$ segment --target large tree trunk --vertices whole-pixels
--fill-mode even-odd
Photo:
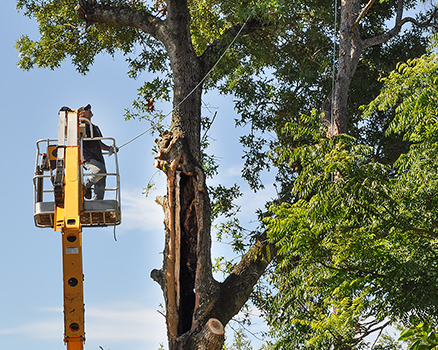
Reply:
[[[393,28],[389,30],[381,35],[365,39],[361,39],[360,32],[360,22],[366,15],[375,2],[375,0],[369,0],[367,4],[361,9],[362,2],[359,0],[341,0],[339,31],[339,45],[338,68],[333,95],[332,107],[333,131],[330,126],[328,135],[332,136],[348,132],[348,114],[347,110],[348,100],[348,91],[362,53],[364,49],[374,46],[382,44],[399,34],[404,24],[410,23],[418,27],[438,27],[434,21],[438,8],[431,15],[431,17],[423,22],[419,22],[412,18],[408,17],[403,18],[404,5],[404,0],[397,0],[397,6],[394,11],[395,22]],[[330,111],[325,107],[326,119]]]
[[[166,319],[168,334],[169,350],[193,350],[197,349],[218,350],[222,348],[224,341],[224,327],[247,301],[254,285],[265,269],[271,256],[275,255],[275,250],[272,246],[269,256],[267,252],[267,236],[261,235],[254,245],[223,283],[219,283],[213,279],[210,252],[211,245],[210,230],[210,204],[202,168],[192,155],[184,137],[176,136],[171,132],[161,134],[161,139],[157,140],[159,151],[155,165],[166,172],[167,180],[167,196],[157,198],[157,202],[162,205],[165,215],[165,245],[162,269],[152,271],[151,276],[162,288],[166,306]]]
[[[151,275],[161,286],[165,300],[169,350],[195,349],[218,350],[222,348],[224,341],[224,327],[240,309],[249,297],[250,292],[267,265],[266,255],[258,255],[262,258],[251,259],[245,271],[250,271],[255,278],[245,278],[242,273],[239,279],[247,285],[243,288],[238,281],[233,281],[235,289],[227,283],[220,284],[213,279],[211,261],[211,222],[210,203],[201,162],[200,140],[202,79],[207,69],[203,60],[196,55],[192,46],[189,28],[190,19],[186,1],[167,1],[167,26],[165,46],[168,53],[173,74],[174,93],[172,120],[170,130],[162,134],[157,143],[159,151],[154,165],[165,172],[167,177],[167,196],[157,198],[157,202],[162,206],[165,214],[165,245],[163,267],[159,270],[152,271]],[[223,299],[224,289],[233,291],[233,295]],[[261,253],[265,246],[257,246]],[[255,270],[250,266],[257,266],[257,272],[254,276]],[[260,259],[261,264],[254,264]],[[238,276],[238,271],[232,275]]]
[[[201,337],[196,336],[196,348],[212,348],[217,345],[218,350],[223,345],[224,332],[208,333],[222,327],[207,327],[207,320],[203,319],[203,308],[218,290],[218,286],[212,276],[210,252],[211,245],[210,230],[210,204],[200,157],[201,94],[202,88],[201,82],[203,70],[192,46],[189,28],[190,19],[186,1],[169,1],[167,11],[168,22],[166,46],[173,74],[174,89],[173,110],[170,131],[163,133],[157,142],[158,150],[155,166],[165,172],[167,177],[167,195],[156,200],[162,205],[165,215],[165,244],[163,268],[152,272],[152,277],[161,284],[166,304],[166,318],[168,333],[169,349],[186,349],[190,332],[197,335],[203,333]],[[219,321],[208,324],[218,325]]]
[[[348,119],[347,115],[348,91],[363,49],[359,31],[358,26],[353,26],[360,9],[360,2],[357,0],[341,0],[341,11],[339,47],[338,70],[335,85],[333,104],[333,128],[331,135],[337,135],[343,133],[347,133],[347,127]]]
[[[218,291],[218,284],[212,279],[210,255],[210,205],[202,169],[193,156],[185,138],[169,132],[163,134],[157,142],[159,149],[156,166],[165,171],[167,178],[167,196],[156,199],[162,206],[165,213],[165,243],[163,267],[161,270],[154,270],[151,275],[161,286],[164,295],[166,307],[166,320],[168,332],[169,350],[180,349],[193,349],[186,346],[189,339],[188,335],[194,336],[201,332],[205,335],[211,328],[201,329],[209,321],[202,318],[204,314],[203,309]],[[223,334],[215,334],[215,343],[219,344],[218,350],[223,342]],[[197,344],[210,341],[210,336],[204,336],[197,340]],[[200,349],[204,347],[193,347],[194,349]]]
[[[165,213],[165,250],[163,267],[164,277],[164,284],[160,283],[166,300],[166,316],[170,349],[179,348],[177,339],[190,330],[195,319],[194,311],[199,308],[201,296],[209,295],[204,290],[214,289],[215,284],[211,274],[210,245],[210,204],[200,157],[201,94],[203,85],[198,86],[202,78],[200,62],[193,49],[189,29],[189,14],[186,1],[168,2],[168,22],[166,46],[173,74],[174,87],[173,110],[170,131],[163,133],[157,143],[159,152],[156,158],[155,166],[167,174],[167,197],[158,199]]]

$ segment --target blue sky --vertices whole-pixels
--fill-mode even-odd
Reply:
[[[0,265],[0,349],[19,349],[48,350],[63,349],[63,338],[61,240],[60,234],[50,229],[35,228],[33,221],[33,177],[36,151],[35,143],[39,138],[57,138],[58,109],[65,104],[73,108],[90,103],[94,114],[93,120],[100,128],[105,136],[116,138],[119,146],[148,128],[148,123],[137,121],[123,121],[124,109],[129,107],[142,81],[154,78],[143,74],[137,82],[126,76],[127,67],[122,57],[99,56],[87,76],[79,75],[68,61],[55,71],[37,69],[27,72],[17,69],[18,54],[14,48],[15,41],[23,34],[28,34],[34,39],[38,38],[36,22],[17,13],[14,0],[1,0],[0,5],[1,51],[0,55],[2,124],[1,144],[3,149],[1,218],[2,222]],[[117,242],[113,239],[113,228],[83,229],[84,293],[85,297],[87,349],[126,350],[158,349],[160,343],[166,344],[166,331],[163,317],[156,311],[163,300],[160,287],[148,277],[151,270],[162,266],[163,234],[163,215],[154,198],[165,193],[164,176],[155,175],[157,189],[148,197],[142,196],[142,189],[157,171],[153,166],[153,136],[147,134],[120,150],[119,159],[122,187],[122,224],[116,228]],[[221,183],[228,186],[240,181],[241,149],[238,143],[239,130],[235,129],[232,97],[220,97],[210,93],[203,101],[218,113],[211,135],[211,150],[221,161],[221,175],[209,184]],[[274,189],[269,185],[267,193],[252,194],[243,183],[242,190],[246,195],[239,204],[244,204],[241,218],[244,225],[255,217],[251,214],[267,200]],[[226,245],[217,242],[213,247],[213,255],[229,254]],[[171,104],[161,104],[164,113],[170,112]],[[258,321],[255,330],[263,325]]]

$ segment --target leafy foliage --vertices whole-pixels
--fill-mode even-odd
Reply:
[[[239,113],[237,124],[243,126],[249,126],[250,134],[240,139],[245,149],[242,175],[255,191],[264,187],[259,172],[278,167],[279,196],[287,196],[292,185],[289,179],[295,175],[279,163],[272,164],[266,156],[270,149],[296,147],[296,142],[290,142],[290,134],[281,131],[286,124],[301,124],[300,115],[310,115],[315,108],[319,112],[331,94],[333,71],[333,29],[333,4],[326,1],[313,1],[309,2],[294,2],[294,6],[283,12],[285,31],[277,36],[271,43],[271,48],[260,57],[258,62],[265,62],[267,68],[260,71],[249,71],[243,67],[236,69],[232,75],[228,75],[222,87],[223,93],[232,92],[237,99],[236,108]],[[382,45],[365,50],[359,63],[349,90],[349,133],[365,144],[373,147],[375,158],[387,163],[393,163],[401,153],[407,150],[408,144],[394,134],[385,136],[384,133],[394,115],[390,112],[372,113],[365,122],[358,109],[360,105],[366,104],[377,96],[382,85],[380,78],[390,72],[398,61],[413,58],[425,53],[427,42],[423,32],[416,28]],[[394,2],[389,1],[374,4],[360,33],[366,38],[385,32],[387,20],[392,16]]]
[[[247,339],[247,337],[243,331],[242,329],[239,329],[234,333],[233,338],[233,343],[227,346],[224,346],[224,350],[253,350],[253,348],[251,344],[251,341]]]
[[[438,349],[438,335],[436,330],[431,324],[430,320],[426,320],[420,323],[416,317],[411,317],[410,320],[411,326],[400,333],[399,341],[408,341],[409,345],[408,350],[434,350]]]
[[[292,191],[294,202],[277,204],[270,207],[274,217],[266,219],[270,236],[279,248],[278,265],[272,278],[273,286],[278,292],[269,297],[266,307],[274,334],[281,338],[276,348],[284,348],[284,344],[289,344],[290,348],[361,348],[367,345],[365,337],[374,332],[378,333],[390,322],[407,322],[410,315],[438,320],[438,290],[432,281],[436,280],[438,271],[437,227],[438,211],[437,200],[438,190],[437,159],[438,145],[435,138],[436,119],[431,116],[438,107],[434,94],[435,86],[428,86],[437,79],[436,58],[433,53],[402,65],[387,78],[381,95],[367,107],[368,114],[377,109],[385,111],[390,107],[396,107],[396,115],[387,132],[401,132],[404,139],[415,142],[406,153],[402,154],[394,165],[376,162],[373,147],[366,146],[353,137],[343,135],[329,139],[324,137],[314,138],[315,143],[282,150],[281,157],[291,166],[301,166]]]
[[[383,110],[394,108],[396,113],[396,117],[388,132],[403,133],[406,140],[413,142],[420,142],[425,140],[436,141],[437,127],[436,102],[438,95],[436,71],[438,67],[437,55],[433,52],[428,55],[424,55],[419,58],[410,59],[405,63],[401,63],[397,65],[397,69],[391,73],[389,77],[382,79],[386,86],[376,100],[371,103],[365,111],[366,116],[378,109]]]
[[[17,8],[24,11],[25,15],[37,18],[41,35],[40,41],[33,41],[27,36],[22,36],[17,42],[16,48],[20,53],[19,67],[28,70],[35,66],[53,69],[59,67],[62,61],[68,57],[72,57],[72,62],[80,73],[86,73],[94,62],[94,57],[101,52],[106,52],[113,56],[117,50],[125,54],[131,53],[138,42],[147,38],[134,29],[112,25],[88,26],[78,16],[76,9],[77,1],[73,0],[44,2],[40,1],[24,1],[17,1]]]

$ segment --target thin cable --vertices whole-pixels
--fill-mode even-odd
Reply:
[[[146,133],[153,129],[153,128],[159,123],[155,124],[146,130],[130,140],[126,142],[117,148],[119,149],[132,142],[138,138],[142,136]]]
[[[248,15],[248,16],[244,23],[235,36],[231,42],[223,53],[213,66],[200,81],[172,110],[166,114],[162,120],[166,119],[167,117],[191,96],[206,79],[219,63],[237,39],[246,25],[254,10]],[[119,149],[132,142],[142,136],[146,133],[153,129],[159,123],[156,123],[149,128],[132,139],[126,142],[117,148]]]

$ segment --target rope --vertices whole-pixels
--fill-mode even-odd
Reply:
[[[223,58],[228,51],[237,39],[246,25],[254,10],[248,15],[248,16],[244,23],[235,36],[231,42],[227,47],[223,53],[213,66],[200,81],[173,109],[164,116],[163,120],[167,118],[174,111],[192,95],[207,78]],[[134,141],[148,132],[154,128],[159,123],[156,123],[146,130],[120,146],[117,148],[119,149],[130,143]]]
[[[120,149],[126,145],[132,142],[138,138],[142,136],[146,133],[153,129],[157,124],[155,124],[148,129],[138,135],[130,140],[126,142],[117,148]]]

